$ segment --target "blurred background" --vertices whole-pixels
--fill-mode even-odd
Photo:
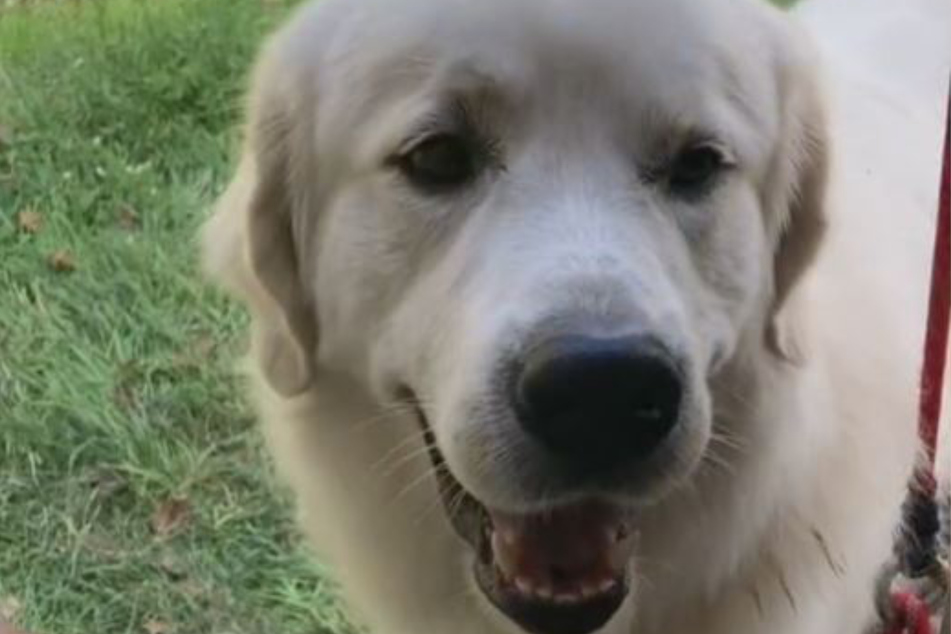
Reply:
[[[240,399],[234,364],[243,349],[244,313],[199,281],[195,264],[194,234],[235,160],[243,89],[251,61],[263,35],[288,14],[293,0],[0,0],[0,634],[12,624],[36,634],[346,634],[355,631],[338,603],[331,575],[310,558],[293,526],[287,495],[273,483],[247,404]]]

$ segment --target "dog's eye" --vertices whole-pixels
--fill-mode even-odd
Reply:
[[[439,192],[451,190],[466,185],[476,176],[478,169],[478,156],[471,143],[458,135],[442,134],[424,140],[403,156],[399,163],[401,170],[414,185],[422,189]]]
[[[702,193],[720,174],[727,165],[726,159],[722,151],[713,145],[704,144],[687,147],[680,152],[669,166],[667,181],[669,189],[676,194],[688,196],[694,194]]]

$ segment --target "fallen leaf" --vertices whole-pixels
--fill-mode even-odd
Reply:
[[[134,408],[138,405],[138,397],[137,384],[141,380],[143,372],[139,365],[134,361],[123,361],[117,367],[113,398],[116,404],[121,408],[125,410],[130,410]]]
[[[81,540],[81,546],[91,553],[105,560],[118,560],[123,558],[126,553],[118,547],[115,539],[99,535],[86,535]]]
[[[17,223],[20,230],[25,233],[34,234],[38,232],[42,228],[43,218],[41,214],[33,210],[26,210],[18,213],[17,218]]]
[[[22,604],[16,597],[8,595],[0,598],[0,634],[30,634],[14,627],[11,623],[22,609]]]
[[[169,625],[161,620],[151,619],[142,624],[143,630],[148,634],[166,634],[171,631]]]
[[[188,368],[201,367],[211,358],[216,348],[216,340],[210,335],[206,334],[198,337],[190,342],[185,350],[177,353],[172,360],[173,365],[180,367]]]
[[[104,468],[99,468],[90,475],[88,481],[93,493],[93,497],[100,502],[108,499],[128,487],[128,481],[120,474],[112,469]]]
[[[165,552],[159,560],[158,565],[159,569],[171,579],[177,581],[184,579],[187,575],[184,563],[180,559],[170,552]]]
[[[51,254],[48,260],[49,265],[54,271],[62,273],[71,272],[76,269],[76,264],[75,259],[71,252],[67,250],[58,250]]]
[[[135,209],[129,205],[124,204],[119,207],[117,214],[117,219],[119,226],[123,229],[131,231],[137,229],[140,224],[139,216]]]
[[[130,410],[136,407],[138,401],[135,390],[130,386],[126,384],[120,384],[115,389],[113,393],[114,400],[117,405],[124,410]]]
[[[176,586],[180,592],[192,598],[196,598],[201,597],[207,594],[207,589],[197,582],[191,579],[183,579],[183,580],[176,582]]]
[[[12,621],[22,609],[22,604],[15,596],[5,596],[0,599],[0,620]]]
[[[160,537],[167,537],[181,529],[191,520],[192,510],[190,502],[186,498],[176,497],[163,501],[154,511],[151,518],[151,526],[155,534]]]
[[[215,349],[217,341],[210,335],[204,335],[195,340],[194,345],[194,354],[198,357],[204,360],[210,358]]]

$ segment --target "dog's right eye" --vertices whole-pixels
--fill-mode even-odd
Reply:
[[[441,134],[423,140],[401,157],[398,163],[399,169],[414,186],[427,191],[440,192],[450,191],[463,186],[472,181],[478,173],[478,156],[471,142],[460,136],[448,134]]]

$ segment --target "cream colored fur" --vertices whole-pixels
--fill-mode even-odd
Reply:
[[[253,81],[246,148],[239,170],[203,233],[207,270],[248,304],[254,319],[254,349],[250,363],[255,402],[277,467],[296,494],[301,526],[343,583],[347,600],[376,634],[489,634],[515,631],[473,588],[468,565],[472,555],[446,522],[412,413],[388,399],[393,380],[409,378],[422,388],[439,444],[457,478],[479,497],[516,506],[544,503],[510,482],[506,464],[493,458],[514,438],[505,420],[476,425],[464,406],[483,392],[497,341],[531,324],[541,310],[575,309],[627,314],[614,297],[632,297],[639,318],[682,342],[699,368],[721,347],[729,359],[715,376],[696,375],[698,398],[679,460],[647,487],[632,597],[604,631],[608,634],[859,634],[872,615],[871,579],[886,556],[915,451],[915,402],[937,186],[943,104],[951,61],[951,5],[943,0],[813,0],[797,11],[804,27],[758,3],[735,0],[323,0],[307,7],[267,45]],[[380,158],[445,85],[502,73],[500,135],[526,148],[497,188],[466,204],[419,200],[385,170]],[[738,176],[704,212],[713,224],[686,240],[665,217],[684,212],[627,186],[621,143],[655,131],[633,115],[649,101],[683,118],[717,116],[741,156]],[[562,49],[556,35],[567,37],[578,49]]]

